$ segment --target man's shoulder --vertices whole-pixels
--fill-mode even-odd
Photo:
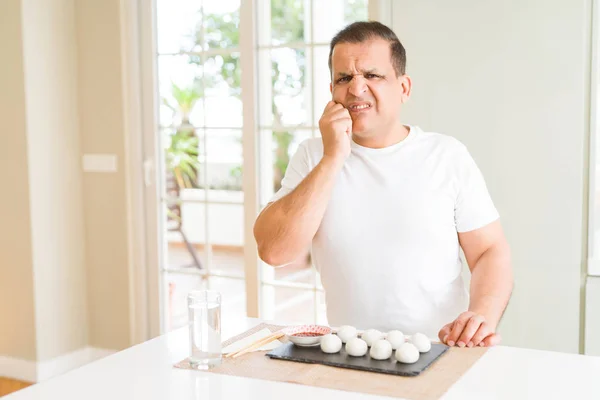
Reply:
[[[435,152],[437,154],[446,156],[444,158],[449,160],[462,159],[468,154],[467,147],[460,140],[453,136],[433,131],[427,131],[419,130],[419,141],[426,149],[427,153]]]
[[[432,146],[439,147],[452,151],[455,150],[461,150],[465,149],[465,146],[460,140],[453,136],[433,131],[429,131],[419,130],[419,136],[422,142]]]
[[[308,158],[313,159],[322,157],[323,153],[323,143],[321,137],[316,137],[312,138],[309,138],[302,141],[299,146],[298,151],[305,151]]]

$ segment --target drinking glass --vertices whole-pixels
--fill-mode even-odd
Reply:
[[[203,290],[201,291],[193,291],[188,294],[189,328],[190,341],[191,345],[190,364],[197,369],[206,369],[220,364],[222,359],[221,348],[221,295],[218,291]]]

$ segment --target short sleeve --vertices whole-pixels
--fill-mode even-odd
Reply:
[[[499,215],[496,209],[489,193],[483,176],[467,149],[462,145],[457,154],[457,164],[458,168],[457,177],[457,195],[455,203],[455,220],[457,232],[468,232],[482,227],[498,219]]]
[[[309,156],[307,146],[307,141],[303,141],[299,146],[296,152],[292,157],[289,163],[284,176],[281,182],[281,188],[274,194],[269,203],[279,200],[294,190],[310,172]]]

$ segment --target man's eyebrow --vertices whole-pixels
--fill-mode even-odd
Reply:
[[[376,68],[373,68],[369,69],[362,69],[358,75],[363,74],[376,73],[377,75],[377,70]],[[357,75],[358,74],[350,74],[343,72],[339,72],[335,75],[338,77],[345,77]]]
[[[343,72],[339,72],[335,75],[338,77],[345,77],[350,76],[352,75]]]

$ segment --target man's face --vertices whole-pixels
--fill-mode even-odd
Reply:
[[[342,104],[350,113],[353,123],[353,134],[365,138],[387,134],[399,121],[399,113],[401,104],[407,100],[410,93],[410,79],[406,75],[397,77],[391,59],[390,43],[382,39],[374,39],[363,43],[342,43],[335,46],[332,55],[332,78],[331,89],[333,101]]]

